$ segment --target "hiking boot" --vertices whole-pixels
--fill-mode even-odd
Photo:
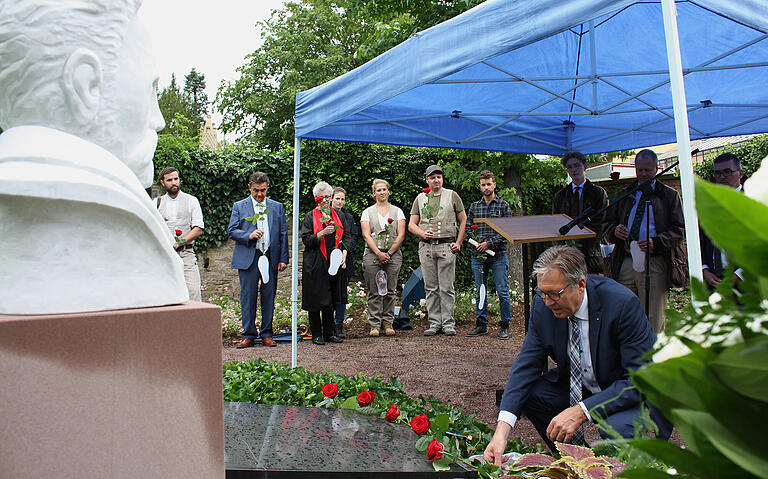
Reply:
[[[335,343],[342,343],[343,341],[343,339],[342,339],[337,336],[331,336],[328,340],[328,342]]]
[[[437,333],[438,335],[439,330],[437,327],[429,327],[428,329],[423,332],[424,336],[435,336]]]
[[[487,333],[487,326],[481,325],[477,325],[474,329],[467,333],[467,336],[475,336],[486,335]]]
[[[380,328],[378,327],[372,327],[369,333],[370,338],[371,337],[379,337],[380,333]]]
[[[505,340],[509,339],[509,332],[507,327],[502,327],[498,335],[499,339],[504,340]]]
[[[384,322],[384,334],[387,336],[393,336],[396,334],[394,329],[393,328],[392,322]]]
[[[450,327],[445,327],[447,328],[443,328],[443,333],[447,336],[455,336],[456,334],[456,332],[454,328]]]

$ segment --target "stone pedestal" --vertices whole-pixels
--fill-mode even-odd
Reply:
[[[222,411],[221,336],[220,309],[216,306],[194,301],[174,306],[75,314],[22,316],[0,314],[0,477],[29,478],[49,477],[68,478],[104,477],[117,478],[157,477],[172,478],[224,478],[224,435]]]

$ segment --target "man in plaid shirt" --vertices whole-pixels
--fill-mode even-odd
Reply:
[[[496,288],[500,303],[500,327],[499,338],[505,340],[510,336],[508,331],[511,318],[511,307],[507,276],[508,267],[507,240],[485,223],[474,224],[477,218],[488,218],[509,217],[513,216],[510,205],[495,194],[496,184],[494,174],[486,169],[478,174],[480,188],[483,194],[483,198],[471,204],[468,212],[467,227],[467,237],[474,237],[478,244],[472,251],[471,266],[476,286],[476,310],[477,314],[476,327],[466,335],[471,336],[487,335],[487,300],[483,302],[483,307],[479,309],[480,301],[480,287],[484,284],[487,292],[488,273],[490,269],[493,274]],[[487,251],[493,251],[494,255],[490,255]]]

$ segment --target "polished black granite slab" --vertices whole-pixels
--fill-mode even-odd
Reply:
[[[397,425],[351,410],[224,402],[226,478],[233,478],[415,478],[475,478],[477,473],[455,464],[450,471],[435,472],[424,454],[417,452],[414,445],[418,437],[407,425]]]

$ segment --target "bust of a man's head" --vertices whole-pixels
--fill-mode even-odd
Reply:
[[[142,0],[15,0],[0,2],[0,127],[4,130],[17,126],[33,125],[53,128],[82,138],[107,150],[129,167],[145,187],[153,182],[153,156],[157,141],[157,132],[165,126],[157,102],[157,74],[147,34],[135,16]]]

